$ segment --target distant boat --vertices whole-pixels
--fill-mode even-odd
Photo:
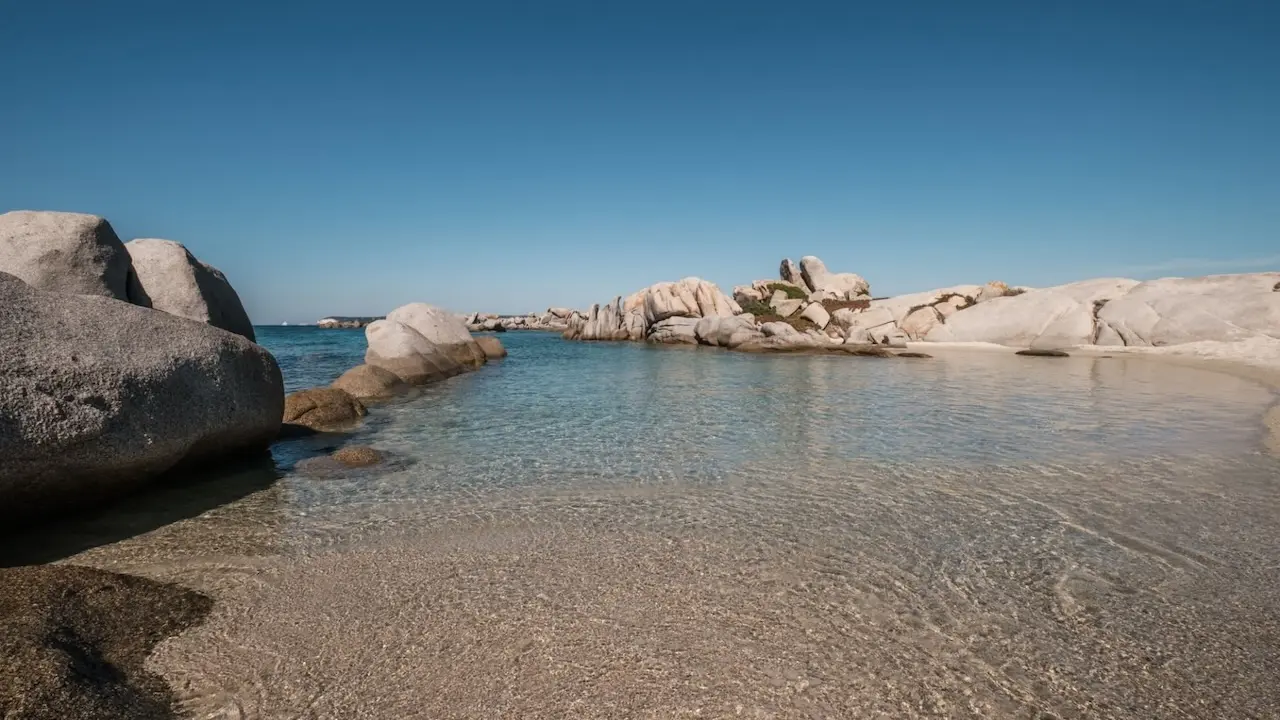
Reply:
[[[282,322],[282,326],[287,326],[290,324],[286,321],[284,322]]]

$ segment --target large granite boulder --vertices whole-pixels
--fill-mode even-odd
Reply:
[[[686,317],[670,317],[653,324],[650,328],[647,340],[654,343],[669,344],[698,344],[696,329],[699,319]]]
[[[1098,337],[1099,329],[1095,313],[1111,301],[1124,295],[1139,283],[1134,280],[1119,278],[1103,278],[1029,291],[1019,295],[991,299],[954,314],[943,323],[933,327],[923,339],[930,341],[953,341],[986,342],[1019,347],[1054,348],[1095,343]]]
[[[357,366],[347,371],[331,384],[331,387],[341,390],[364,403],[381,401],[410,392],[411,386],[390,370],[366,363]]]
[[[800,262],[800,270],[805,284],[811,292],[818,293],[823,296],[817,299],[829,299],[850,300],[870,295],[869,285],[865,279],[855,273],[831,273],[821,260],[814,256],[804,256]]]
[[[1159,346],[1201,341],[1236,341],[1262,335],[1280,339],[1280,294],[1274,289],[1280,280],[1280,273],[1255,273],[1191,278],[1167,278],[1137,284],[1122,296],[1108,301],[1097,310],[1099,326],[1098,344],[1151,345]]]
[[[208,324],[255,340],[254,329],[237,293],[218,269],[199,261],[180,243],[161,239],[136,239],[124,244],[131,259],[136,282],[130,283],[128,300],[133,303]]]
[[[124,301],[128,300],[127,289],[131,263],[129,255],[109,223],[102,217],[77,213],[33,211],[14,211],[0,214],[0,271],[15,276],[34,288],[70,294],[105,296]]]
[[[663,320],[674,317],[698,318],[712,316],[731,317],[742,312],[738,303],[724,293],[713,283],[694,277],[688,277],[676,282],[664,282],[655,284],[637,294],[642,296],[646,326],[651,326]]]
[[[694,326],[694,334],[697,341],[702,344],[733,349],[747,342],[760,339],[764,336],[750,315],[729,317],[709,316],[699,319]]]
[[[182,318],[103,297],[41,292],[11,275],[0,274],[0,458],[0,523],[87,505],[133,490],[176,465],[264,449],[279,434],[284,402],[283,384],[279,368],[270,353],[243,337]]]
[[[414,330],[443,353],[454,359],[458,363],[475,367],[483,365],[486,359],[484,354],[471,335],[463,319],[434,306],[423,303],[412,303],[395,309],[387,315],[386,320],[400,323]]]
[[[389,371],[411,385],[422,385],[442,380],[464,372],[471,364],[465,366],[437,345],[428,340],[412,327],[394,320],[378,320],[365,328],[367,347],[364,363]]]

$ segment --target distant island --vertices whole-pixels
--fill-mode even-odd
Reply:
[[[320,328],[330,329],[341,328],[359,328],[364,327],[376,321],[384,319],[383,317],[366,317],[344,316],[330,316],[317,321],[316,325]]]

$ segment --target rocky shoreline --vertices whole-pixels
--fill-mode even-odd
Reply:
[[[869,283],[854,273],[831,273],[820,259],[807,255],[797,265],[784,258],[777,277],[735,287],[731,298],[712,283],[695,277],[657,284],[570,316],[564,338],[575,341],[628,341],[715,346],[745,352],[789,352],[845,346],[902,348],[908,344],[987,343],[1026,350],[1046,351],[1095,346],[1107,348],[1167,347],[1206,342],[1236,344],[1257,340],[1280,341],[1280,272],[1137,281],[1123,278],[1096,279],[1039,289],[1009,286],[1002,282],[955,286],[894,297],[872,298]]]

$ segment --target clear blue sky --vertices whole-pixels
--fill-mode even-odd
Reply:
[[[833,270],[860,272],[880,295],[993,279],[1036,286],[1113,273],[1141,277],[1280,268],[1280,3],[1275,0],[773,2],[599,2],[178,2],[0,1],[0,209],[64,209],[104,214],[123,237],[174,238],[229,274],[257,322],[313,320],[326,314],[377,314],[418,299],[460,310],[524,311],[554,305],[585,306],[660,280],[700,274],[725,286],[773,275],[782,256],[820,255]]]

